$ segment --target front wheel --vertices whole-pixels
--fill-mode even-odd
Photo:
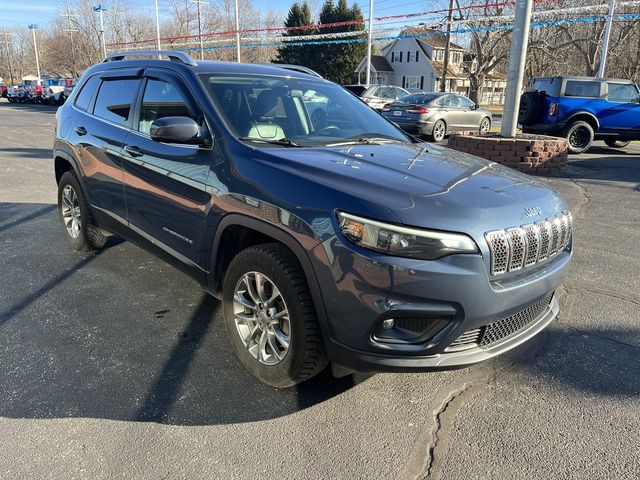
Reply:
[[[248,248],[242,251],[231,261],[224,279],[223,294],[224,321],[232,344],[239,359],[251,374],[264,383],[279,388],[290,387],[312,377],[324,369],[328,363],[314,306],[304,274],[296,258],[284,245],[271,243]]]
[[[446,134],[446,125],[443,120],[439,120],[435,122],[432,132],[429,136],[430,141],[438,142],[443,140]]]
[[[623,148],[629,145],[631,141],[623,141],[611,139],[605,139],[605,144],[611,148]]]
[[[489,132],[491,127],[491,121],[488,117],[484,117],[486,118],[483,118],[479,126],[479,131],[481,134],[485,134]]]
[[[58,198],[59,218],[68,241],[74,250],[81,251],[86,251],[99,249],[103,247],[106,242],[107,238],[94,223],[86,200],[82,191],[78,180],[74,173],[67,171],[61,177],[58,188]]]
[[[568,151],[575,154],[584,152],[589,149],[594,138],[594,131],[590,124],[584,121],[577,121],[573,123],[566,129],[565,136],[568,142]]]

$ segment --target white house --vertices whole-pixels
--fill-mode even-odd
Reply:
[[[371,76],[371,84],[397,85],[414,92],[439,90],[440,79],[442,75],[446,37],[444,33],[419,27],[408,27],[400,33],[399,37],[382,48],[381,55],[372,55]],[[468,95],[470,86],[469,80],[464,67],[474,61],[472,55],[464,48],[451,42],[449,50],[449,65],[445,78],[447,91]],[[506,77],[495,69],[487,76],[479,95],[479,101],[483,104],[502,104],[504,100],[504,92],[506,85]],[[366,56],[356,69],[359,84],[364,81],[366,73]],[[402,38],[404,35],[428,35],[417,38]]]

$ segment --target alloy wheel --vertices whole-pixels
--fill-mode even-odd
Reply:
[[[571,131],[568,140],[572,147],[581,149],[586,147],[589,143],[590,139],[590,134],[587,128],[583,127],[578,127]]]
[[[440,141],[444,138],[446,129],[445,124],[440,121],[435,124],[433,132],[433,136],[436,141]]]
[[[490,129],[490,122],[488,118],[484,118],[481,123],[480,126],[480,133],[488,133]]]
[[[65,185],[62,194],[62,202],[61,206],[63,219],[65,227],[68,233],[72,238],[76,239],[80,236],[81,228],[81,210],[79,204],[78,197],[73,187],[69,185]]]
[[[234,290],[233,307],[235,325],[241,340],[248,351],[259,363],[266,365],[276,365],[284,359],[290,347],[291,329],[291,323],[287,306],[280,291],[272,280],[262,273],[253,271],[245,274],[238,281]]]

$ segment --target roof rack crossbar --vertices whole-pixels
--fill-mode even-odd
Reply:
[[[187,54],[181,51],[161,50],[141,50],[139,51],[132,51],[108,54],[105,59],[104,62],[123,60],[128,57],[164,56],[168,57],[172,61],[176,61],[191,66],[197,66],[196,62]]]

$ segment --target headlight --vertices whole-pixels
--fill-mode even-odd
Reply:
[[[451,254],[470,253],[479,253],[478,248],[473,240],[468,236],[461,234],[419,229],[384,223],[359,217],[343,212],[338,212],[338,221],[342,234],[351,242],[363,248],[391,255],[427,260],[434,260]]]

